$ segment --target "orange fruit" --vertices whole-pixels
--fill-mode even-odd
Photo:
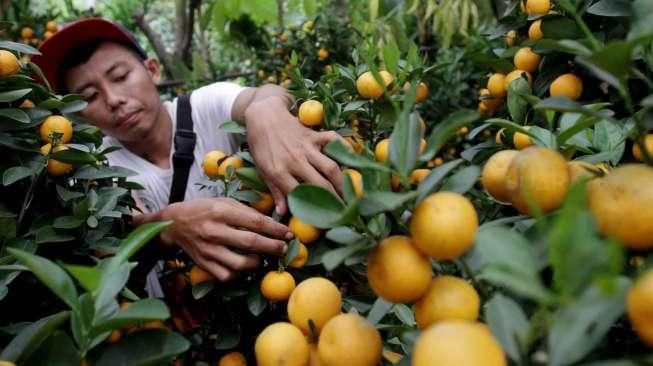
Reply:
[[[319,60],[323,61],[327,59],[329,56],[329,51],[325,48],[320,48],[318,51],[318,56]]]
[[[495,98],[502,98],[506,96],[507,89],[505,81],[506,75],[500,73],[496,73],[491,75],[487,83],[487,90],[489,91],[489,95]]]
[[[21,30],[21,37],[24,39],[31,39],[34,35],[34,30],[30,27],[23,27]]]
[[[497,109],[502,105],[504,100],[500,98],[498,98],[492,97],[488,89],[484,88],[479,90],[479,97],[483,97],[480,101],[481,105],[482,104],[486,106],[487,110],[492,110],[492,111]]]
[[[114,344],[118,342],[122,337],[122,332],[118,329],[113,329],[110,334],[105,340],[106,343],[109,344]]]
[[[653,248],[653,208],[653,168],[642,164],[625,164],[611,171],[604,177],[591,180],[588,184],[589,198],[589,206],[598,223],[599,231],[604,235],[617,238],[628,248],[638,250],[645,250]]]
[[[420,298],[427,290],[432,277],[431,261],[415,247],[409,237],[405,236],[395,235],[386,238],[380,242],[368,256],[367,277],[370,286],[376,295],[394,303],[411,303]]]
[[[53,20],[47,22],[45,27],[47,31],[53,32],[53,33],[58,31],[58,24]]]
[[[269,215],[275,207],[273,198],[271,194],[267,192],[259,192],[260,197],[258,201],[250,203],[251,207],[252,207],[262,214]]]
[[[457,277],[446,275],[436,277],[432,280],[426,293],[415,303],[414,307],[415,319],[419,327],[423,329],[437,322],[456,319],[473,321],[478,318],[480,307],[480,298],[474,287],[466,281]]]
[[[226,157],[226,154],[221,151],[216,150],[206,153],[204,156],[202,165],[205,175],[212,179],[216,178],[220,176],[219,169],[220,161]]]
[[[19,107],[25,109],[35,108],[36,106],[34,102],[29,99],[25,99],[20,105]]]
[[[653,348],[653,270],[648,270],[639,277],[628,291],[626,309],[631,325],[642,341],[649,346]]]
[[[309,335],[311,334],[309,323],[309,319],[314,323],[317,333],[319,333],[328,320],[341,313],[342,299],[341,293],[334,283],[327,279],[320,277],[311,277],[299,283],[289,298],[287,308],[288,316],[291,323],[299,328],[304,334]]]
[[[526,0],[526,12],[530,15],[543,15],[548,13],[551,7],[550,0]]]
[[[375,157],[377,161],[381,162],[385,162],[388,160],[389,148],[390,139],[386,138],[381,140],[376,144],[375,149]]]
[[[284,301],[288,299],[296,286],[295,280],[290,273],[283,271],[284,272],[274,271],[269,271],[263,278],[261,282],[260,289],[263,296],[270,301]]]
[[[438,192],[427,197],[420,203],[414,211],[410,221],[410,231],[414,245],[424,253],[439,260],[449,260],[454,259],[463,254],[473,245],[478,227],[478,217],[475,209],[470,200],[459,194],[451,192]]]
[[[519,132],[515,132],[513,136],[513,143],[514,145],[517,150],[522,150],[526,148],[534,145],[534,144],[529,135]],[[524,130],[529,130],[531,126],[523,126]]]
[[[383,95],[384,87],[386,88],[388,93],[389,93],[394,80],[393,76],[388,72],[383,70],[379,72],[384,85],[379,84],[371,71],[368,71],[359,76],[356,82],[357,91],[363,98],[370,99],[377,99]]]
[[[229,156],[223,160],[220,164],[218,168],[218,174],[221,176],[228,177],[228,167],[232,166],[233,170],[233,174],[230,178],[234,176],[237,169],[243,166],[243,161],[237,156]]]
[[[531,23],[528,33],[529,37],[529,39],[533,41],[537,41],[543,38],[543,33],[541,29],[541,25],[542,21],[543,20],[539,19]]]
[[[196,285],[200,283],[209,282],[213,282],[216,280],[214,276],[208,272],[196,265],[193,265],[189,272],[189,277],[191,285]]]
[[[581,80],[576,75],[569,73],[560,76],[555,79],[550,86],[550,96],[565,96],[573,100],[579,99],[582,94],[583,90],[583,84]]]
[[[318,126],[322,125],[324,117],[324,108],[321,102],[314,100],[307,100],[301,104],[298,114],[299,121],[304,125],[309,127]]]
[[[344,168],[343,173],[349,176],[352,182],[355,193],[357,197],[362,197],[363,195],[363,186],[362,177],[361,173],[354,169],[345,169]]]
[[[507,170],[505,181],[505,187],[511,202],[516,209],[523,214],[532,214],[528,202],[538,207],[544,213],[548,213],[560,207],[567,192],[570,181],[566,160],[561,154],[554,150],[542,147],[533,146],[520,151],[512,160]]]
[[[363,150],[363,146],[359,143],[355,137],[351,136],[350,136],[345,137],[345,138],[356,154],[362,154]]]
[[[420,103],[424,101],[429,95],[429,91],[428,87],[424,82],[420,82],[416,91],[416,95],[415,100],[416,103]],[[405,82],[403,88],[404,92],[408,92],[410,88],[410,84],[409,82]]]
[[[12,52],[5,50],[0,50],[0,78],[2,78],[16,74],[20,69],[20,65],[18,60],[16,56]]]
[[[455,366],[506,366],[507,362],[503,350],[486,325],[481,323],[461,320],[448,320],[431,325],[419,335],[414,345],[412,357],[412,366],[419,366],[448,365]]]
[[[411,172],[409,179],[412,185],[417,185],[421,183],[428,175],[432,171],[429,169],[416,169]]]
[[[532,82],[532,77],[529,72],[522,70],[514,70],[507,74],[505,78],[505,83],[504,87],[507,91],[509,85],[515,80],[525,75],[530,85]]]
[[[60,134],[59,143],[64,144],[68,143],[72,138],[73,131],[73,127],[70,121],[64,117],[56,115],[53,115],[46,118],[40,127],[40,136],[42,141],[46,143],[52,143],[54,133]]]
[[[653,158],[653,134],[647,134],[644,138],[644,145],[647,153]],[[632,150],[632,154],[635,159],[639,161],[644,161],[644,155],[638,144],[634,143],[633,142]]]
[[[309,362],[310,352],[308,343],[301,331],[291,324],[284,322],[278,322],[267,326],[258,336],[255,342],[255,347],[256,362],[258,366],[304,366]]]
[[[535,72],[538,68],[541,59],[540,55],[532,51],[531,47],[525,47],[518,50],[514,56],[513,60],[516,68],[522,70],[530,72]]]
[[[295,257],[288,265],[290,267],[296,268],[300,268],[304,266],[306,263],[308,259],[308,255],[309,255],[307,248],[304,244],[300,243],[299,244],[299,251],[297,255]]]
[[[59,176],[67,174],[71,172],[74,167],[70,164],[53,159],[48,159],[47,164],[47,171],[50,175],[55,176]],[[42,155],[45,155],[68,149],[68,147],[63,145],[59,145],[51,149],[51,144],[49,143],[44,145],[40,149]]]
[[[509,202],[509,196],[505,188],[505,177],[510,163],[517,154],[518,150],[502,150],[491,156],[487,161],[483,169],[481,177],[481,183],[484,189],[497,200],[503,202]]]
[[[309,244],[315,241],[319,238],[320,234],[320,230],[304,222],[296,216],[292,216],[289,221],[288,227],[299,241],[305,244]]]
[[[514,44],[517,37],[517,33],[515,30],[511,30],[506,34],[505,38],[505,42],[508,47],[512,47]]]
[[[334,317],[325,324],[319,337],[318,348],[318,355],[323,366],[339,366],[343,365],[354,366],[375,366],[379,364],[381,360],[382,350],[382,340],[378,330],[364,318],[357,314],[351,313],[347,314],[341,314]]]
[[[588,180],[597,177],[601,172],[600,168],[594,165],[587,162],[577,160],[579,161],[569,161],[567,164],[568,169],[570,178],[570,184],[573,184],[582,180]]]
[[[221,357],[218,363],[218,366],[247,366],[247,363],[245,358],[243,354],[239,352],[231,352]]]
[[[50,38],[54,35],[54,32],[49,31],[45,31],[43,35],[43,40],[46,40]]]

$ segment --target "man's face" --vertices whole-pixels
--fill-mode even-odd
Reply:
[[[64,78],[67,89],[72,92],[84,95],[88,103],[88,107],[81,112],[82,116],[88,119],[107,134],[116,138],[120,141],[129,142],[139,141],[156,127],[159,115],[163,109],[156,85],[160,78],[158,64],[153,60],[142,61],[126,47],[116,43],[105,42],[99,45],[88,61],[68,70]]]

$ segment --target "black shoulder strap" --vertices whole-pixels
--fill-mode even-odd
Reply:
[[[190,102],[190,93],[177,97],[177,106],[176,121],[177,119],[176,132],[174,138],[174,145],[175,151],[172,158],[173,168],[173,176],[169,199],[169,204],[185,200],[184,199],[190,169],[194,160],[194,150],[196,142],[196,136],[193,130],[192,110]]]

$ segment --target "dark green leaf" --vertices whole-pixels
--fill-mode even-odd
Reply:
[[[224,329],[219,329],[216,334],[216,338],[214,348],[218,350],[229,350],[235,348],[239,343],[241,339],[241,333],[238,329],[232,328],[226,328]]]
[[[542,22],[541,27],[542,32],[547,39],[578,39],[583,37],[584,35],[582,31],[573,19],[566,17],[554,15],[545,17]]]
[[[611,17],[627,17],[631,16],[631,6],[630,1],[626,0],[601,0],[591,5],[587,10],[587,13],[600,16]]]
[[[480,65],[491,67],[494,71],[499,72],[506,73],[511,71],[514,69],[514,65],[506,59],[496,57],[484,52],[478,52],[470,55],[470,59],[474,62]]]
[[[631,56],[634,43],[622,41],[617,41],[610,44],[601,50],[588,57],[577,57],[576,61],[591,71],[599,78],[605,81],[614,87],[619,89],[623,87],[622,83],[630,72],[631,68]]]
[[[532,93],[530,85],[526,79],[523,76],[510,83],[508,87],[508,91],[507,104],[509,112],[513,120],[514,121],[522,123],[524,120],[528,103],[521,95],[531,95]]]
[[[127,336],[120,342],[106,349],[94,364],[96,366],[104,366],[127,365],[134,366],[165,365],[169,364],[174,357],[187,351],[191,345],[189,341],[177,333],[168,332],[157,329],[139,331]]]
[[[628,39],[633,40],[642,37],[650,36],[653,32],[653,2],[646,0],[634,0],[632,3],[632,11],[633,17],[631,24],[630,32],[628,35]]]
[[[41,319],[23,328],[17,336],[13,338],[11,342],[3,349],[0,355],[0,359],[14,362],[19,364],[30,356],[54,331],[60,327],[70,318],[70,311],[63,311]]]
[[[257,191],[264,192],[268,190],[266,185],[260,177],[257,172],[256,168],[250,167],[243,167],[236,170],[236,175],[241,181]]]
[[[393,75],[397,75],[398,71],[398,66],[400,55],[400,51],[394,39],[391,35],[383,48],[383,52],[384,60],[387,70]]]
[[[67,163],[76,164],[91,164],[95,165],[96,161],[97,160],[95,156],[87,152],[82,151],[70,148],[72,149],[61,150],[57,152],[52,153],[51,156],[52,159]]]
[[[356,244],[347,246],[336,249],[331,250],[325,253],[322,257],[322,263],[326,270],[330,271],[336,268],[346,259],[350,257],[355,253],[363,249],[367,246],[367,243],[364,242]]]
[[[221,124],[219,128],[219,129],[228,133],[234,133],[244,135],[246,134],[246,128],[242,125],[236,122],[232,121],[228,122],[226,122]]]
[[[114,257],[111,258],[108,267],[108,271],[110,272],[118,268],[136,253],[141,248],[170,224],[170,221],[164,222],[155,222],[142,225],[137,228],[128,235],[121,243]]]
[[[342,217],[345,207],[338,197],[324,188],[308,184],[300,184],[288,195],[288,206],[291,213],[310,225],[320,228],[329,228],[337,226]]]
[[[362,156],[358,155],[349,148],[337,140],[331,142],[324,147],[323,152],[343,165],[355,168],[366,168],[384,171],[390,171],[390,169],[386,166],[370,160]]]
[[[419,185],[417,190],[419,194],[417,201],[418,202],[422,201],[426,196],[435,191],[436,187],[445,176],[451,171],[464,162],[464,159],[458,159],[446,163],[438,167],[433,169],[427,176]]]
[[[248,308],[251,314],[255,316],[259,316],[267,306],[267,302],[260,291],[259,287],[255,285],[251,287],[247,295],[247,302]]]
[[[76,171],[73,178],[82,179],[93,180],[110,178],[117,177],[128,177],[137,175],[139,174],[131,170],[126,168],[115,166],[108,167],[104,166],[84,166]]]
[[[41,53],[36,49],[28,45],[21,43],[14,42],[8,41],[0,41],[0,48],[14,51],[30,55],[41,55]]]
[[[378,324],[393,307],[393,303],[387,301],[382,298],[378,297],[374,303],[370,311],[367,316],[367,320],[374,325]]]
[[[404,304],[395,304],[393,308],[393,312],[402,323],[409,326],[415,326],[416,324],[415,318],[413,312],[410,307]]]
[[[80,364],[80,359],[77,348],[75,346],[72,340],[65,332],[59,330],[52,333],[31,357],[22,365],[29,366],[40,366],[45,364],[50,365],[76,365]]]
[[[588,56],[591,54],[591,50],[581,42],[574,40],[567,39],[559,40],[545,39],[541,39],[534,45],[533,50],[537,53],[542,51],[546,51],[550,50],[563,52],[575,55],[584,56]]]
[[[37,105],[38,108],[50,110],[60,110],[60,109],[65,107],[65,103],[58,99],[54,98],[50,98],[46,100],[41,102]]]
[[[416,198],[418,193],[415,191],[399,193],[384,191],[367,192],[361,200],[359,205],[360,213],[365,216],[371,216],[383,212],[395,210],[408,202]]]
[[[145,322],[155,320],[164,320],[170,317],[170,314],[167,307],[164,302],[158,299],[150,298],[133,302],[129,307],[124,310],[122,310],[110,318],[99,320],[92,330],[97,334],[141,322]]]
[[[3,185],[8,186],[20,180],[32,176],[35,172],[31,169],[26,167],[18,166],[16,167],[12,167],[4,171],[3,176]]]
[[[429,138],[427,147],[423,153],[421,159],[425,161],[432,159],[452,136],[453,137],[460,128],[468,125],[480,118],[480,114],[478,112],[470,110],[460,110],[450,114],[442,121],[435,126]]]
[[[479,178],[481,173],[480,167],[476,165],[471,165],[460,170],[447,179],[443,185],[441,190],[446,191],[456,192],[462,194],[468,191],[475,185]]]
[[[91,291],[97,288],[100,281],[100,271],[93,267],[78,265],[62,265],[87,291]]]
[[[526,343],[529,330],[529,323],[523,310],[515,301],[497,292],[485,305],[485,319],[491,329],[493,334],[500,343],[502,347],[511,359],[516,362],[520,361],[521,350]]]
[[[7,102],[12,102],[18,100],[31,92],[32,90],[31,88],[28,88],[24,89],[18,89],[5,92],[0,92],[0,102],[6,103]]]
[[[330,240],[339,244],[343,244],[348,245],[353,244],[360,241],[363,237],[362,235],[350,228],[345,226],[340,227],[336,227],[331,229],[326,232],[325,237]]]
[[[0,117],[4,117],[24,124],[27,124],[31,122],[30,117],[22,110],[18,108],[0,108]]]

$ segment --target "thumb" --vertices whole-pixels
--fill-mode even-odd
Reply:
[[[284,216],[286,214],[287,210],[286,198],[282,191],[275,185],[270,184],[268,187],[273,197],[276,207],[276,211],[280,216]]]

